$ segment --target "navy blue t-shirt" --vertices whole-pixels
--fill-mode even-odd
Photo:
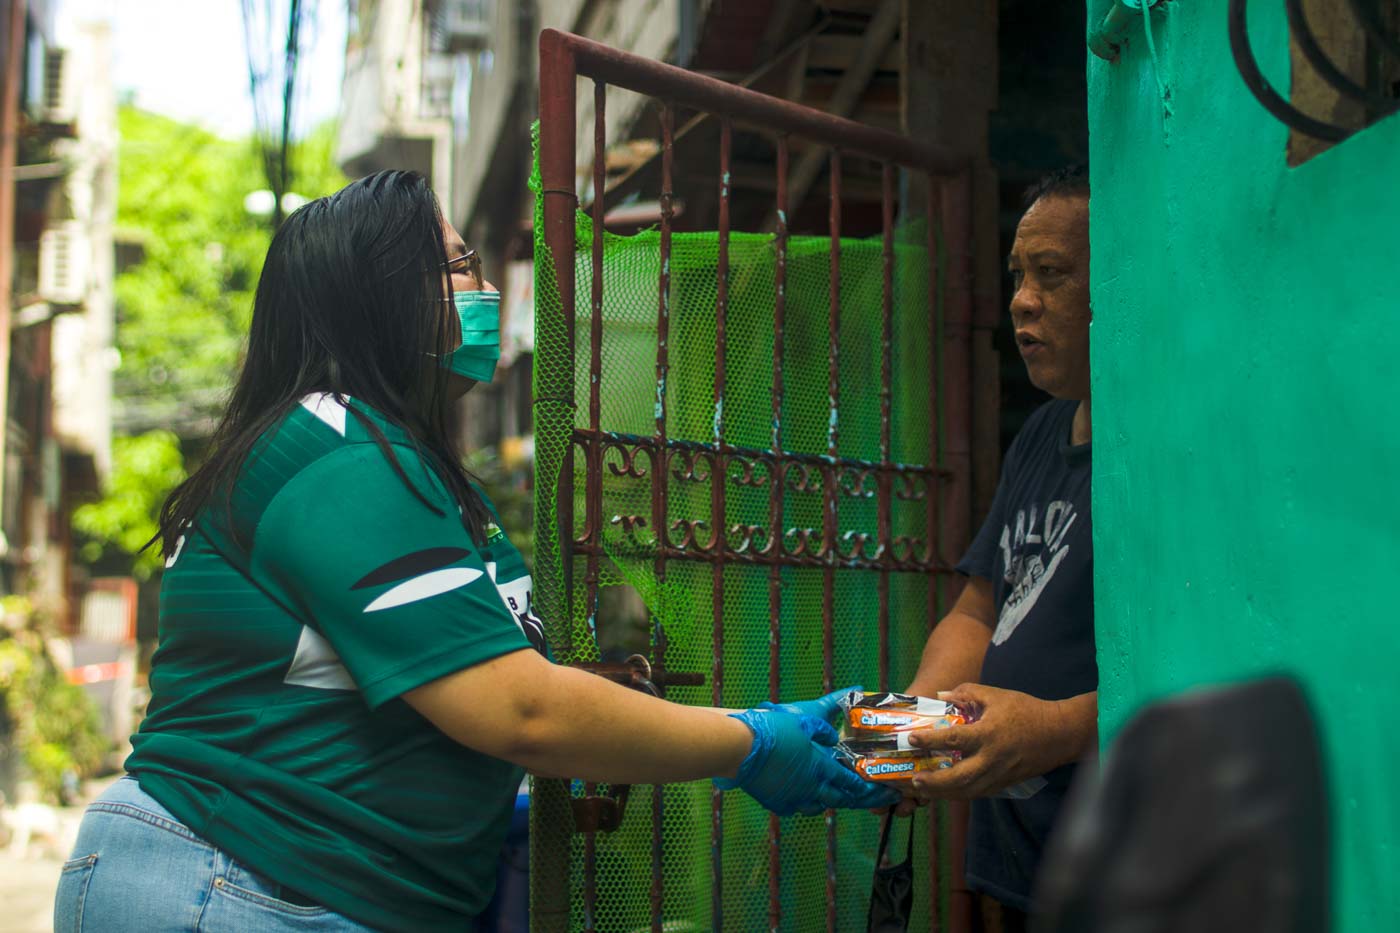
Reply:
[[[1059,700],[1098,690],[1093,618],[1092,543],[1090,521],[1091,445],[1070,445],[1071,428],[1078,401],[1056,400],[1043,405],[1027,421],[1007,453],[995,499],[986,520],[957,570],[992,581],[998,618],[982,668],[981,684],[1023,692],[1045,700]],[[970,887],[1018,909],[1028,910],[1037,864],[1075,770],[1072,763],[1045,774],[1046,785],[1027,799],[977,799],[971,805],[966,872]]]

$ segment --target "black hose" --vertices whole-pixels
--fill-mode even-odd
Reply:
[[[1229,0],[1228,25],[1231,50],[1237,67],[1247,87],[1265,109],[1291,128],[1310,136],[1332,142],[1340,141],[1352,134],[1352,130],[1319,120],[1302,112],[1277,93],[1261,72],[1248,40],[1246,13],[1246,0]]]
[[[1365,103],[1379,115],[1385,115],[1400,108],[1400,101],[1368,89],[1352,80],[1337,67],[1320,46],[1307,20],[1302,0],[1286,0],[1286,7],[1292,35],[1303,55],[1322,78],[1338,91],[1348,97]]]
[[[1393,57],[1400,59],[1400,40],[1388,33],[1380,17],[1379,4],[1365,0],[1347,0],[1355,17],[1372,39]]]

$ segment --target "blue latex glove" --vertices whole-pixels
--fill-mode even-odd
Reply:
[[[816,699],[776,704],[766,700],[758,705],[759,709],[779,710],[796,715],[812,717],[826,723],[832,723],[839,710],[838,702],[852,692],[862,689],[857,685],[837,690]]]
[[[835,730],[815,717],[799,715],[783,710],[752,709],[732,715],[750,728],[754,735],[753,744],[734,779],[714,779],[720,790],[742,789],[767,809],[780,816],[795,814],[815,815],[829,808],[873,809],[892,805],[900,799],[896,791],[866,781],[841,764],[830,747],[836,740]]]

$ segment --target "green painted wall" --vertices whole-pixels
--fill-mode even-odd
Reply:
[[[1101,723],[1106,742],[1142,703],[1189,687],[1284,670],[1302,677],[1323,720],[1334,818],[1336,930],[1350,933],[1400,928],[1400,611],[1400,424],[1395,408],[1400,345],[1400,119],[1395,115],[1295,169],[1285,166],[1286,130],[1248,95],[1229,54],[1224,0],[1173,0],[1153,18],[1157,68],[1139,32],[1116,65],[1088,58],[1092,194],[1094,505]],[[1288,87],[1287,31],[1281,3],[1252,3],[1250,20],[1255,50],[1275,86]],[[1170,115],[1164,117],[1158,77],[1169,91]]]

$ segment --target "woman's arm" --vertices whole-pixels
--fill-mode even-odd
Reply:
[[[521,650],[469,667],[405,693],[404,699],[443,732],[461,744],[540,773],[563,774],[586,780],[621,783],[656,783],[734,776],[752,745],[753,735],[744,723],[711,710],[670,703],[615,684],[597,675],[551,663],[532,650]]]

